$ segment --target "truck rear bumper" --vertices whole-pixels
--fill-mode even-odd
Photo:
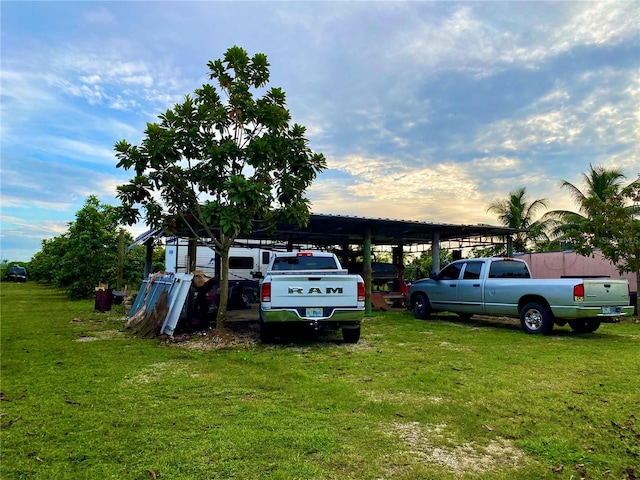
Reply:
[[[554,316],[559,319],[578,319],[589,318],[596,319],[602,322],[609,322],[614,323],[618,321],[620,317],[632,315],[634,310],[634,306],[617,306],[613,307],[558,307],[552,308]]]
[[[298,310],[294,308],[281,309],[261,309],[262,319],[267,323],[303,322],[322,322],[349,323],[360,322],[364,317],[364,309],[355,308],[351,309],[348,308],[334,309],[330,316],[311,317],[307,317],[299,314]]]

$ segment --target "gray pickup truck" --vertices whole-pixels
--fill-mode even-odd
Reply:
[[[342,330],[343,338],[346,343],[357,343],[360,337],[361,325],[365,308],[365,285],[360,275],[350,273],[341,267],[339,260],[334,254],[325,252],[277,252],[272,255],[265,276],[260,285],[260,299],[259,322],[261,341],[268,341],[272,339],[275,330],[297,325],[305,325],[315,330],[326,328]]]
[[[570,278],[560,279],[532,279],[528,265],[521,259],[497,258],[478,258],[455,261],[445,267],[437,274],[431,274],[430,278],[417,281],[410,286],[409,297],[411,307],[416,318],[425,319],[433,312],[447,311],[456,313],[463,318],[469,318],[475,314],[519,318],[524,332],[549,334],[555,324],[562,326],[568,323],[575,332],[590,333],[598,329],[602,322],[617,322],[623,316],[632,314],[628,280],[603,278],[583,279]]]

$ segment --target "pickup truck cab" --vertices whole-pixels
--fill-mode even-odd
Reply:
[[[548,334],[552,331],[554,324],[561,325],[568,323],[574,331],[590,333],[599,328],[601,322],[617,322],[621,316],[633,314],[633,307],[629,305],[630,301],[629,285],[627,280],[602,278],[590,279],[532,279],[528,265],[523,260],[497,257],[493,258],[476,258],[455,261],[445,267],[437,274],[432,274],[429,279],[422,279],[411,285],[409,293],[410,305],[416,318],[425,319],[433,312],[444,311],[453,312],[466,319],[476,314],[519,318],[524,332]]]
[[[365,306],[365,286],[361,275],[351,274],[342,268],[337,257],[330,252],[277,252],[272,255],[265,276],[260,285],[260,301],[259,320],[261,341],[272,340],[274,327],[295,324],[305,324],[316,330],[322,327],[341,328],[344,340],[349,343],[357,343],[360,337],[361,327]]]

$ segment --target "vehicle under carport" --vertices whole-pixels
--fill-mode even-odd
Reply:
[[[301,247],[306,248],[333,249],[340,257],[345,266],[353,256],[354,249],[363,259],[362,273],[367,289],[367,312],[371,312],[372,271],[371,258],[372,246],[391,247],[393,264],[402,266],[405,247],[415,252],[431,248],[433,259],[434,270],[439,270],[440,266],[439,253],[441,246],[448,248],[459,254],[463,248],[486,247],[501,244],[505,245],[509,256],[512,252],[511,236],[520,230],[484,224],[468,225],[433,223],[415,221],[322,214],[311,214],[306,227],[299,227],[284,223],[278,223],[274,231],[257,230],[237,240],[240,246],[265,248],[270,245],[282,249],[294,250]],[[147,246],[147,260],[145,268],[145,278],[151,274],[151,270],[153,247],[158,239],[166,235],[162,229],[150,230],[139,236],[131,247],[142,244]],[[194,252],[199,239],[190,238],[190,246]],[[186,231],[170,236],[190,237],[190,232]]]

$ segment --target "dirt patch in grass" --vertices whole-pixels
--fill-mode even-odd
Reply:
[[[406,453],[417,463],[434,464],[445,468],[457,474],[480,474],[492,472],[506,466],[516,468],[523,465],[525,458],[524,453],[515,447],[506,439],[498,438],[491,440],[488,445],[481,446],[474,442],[456,444],[452,439],[445,436],[446,425],[422,425],[418,422],[411,422],[407,423],[393,423],[386,433],[390,435],[399,436],[406,445]]]
[[[208,323],[190,331],[184,331],[173,336],[163,335],[159,337],[160,341],[167,344],[189,349],[203,351],[230,348],[252,348],[260,342],[258,321],[251,318],[230,318],[225,323],[225,329],[221,331],[215,328],[215,321]],[[310,347],[320,345],[324,343],[338,343],[343,344],[342,335],[338,332],[330,329],[314,332],[310,329],[301,325],[282,326],[271,343],[275,348],[279,345],[286,345],[293,351],[299,347],[301,355],[307,353]],[[357,344],[344,344],[344,346],[349,352],[370,350],[378,347],[372,342],[363,337]]]
[[[171,378],[185,377],[191,375],[190,369],[188,367],[185,363],[177,360],[166,362],[158,362],[147,366],[141,369],[139,373],[133,376],[126,378],[124,383],[131,385],[143,385],[159,381],[164,379]]]
[[[372,390],[370,391],[361,391],[372,403],[391,403],[397,405],[411,405],[418,406],[423,405],[427,402],[438,404],[445,401],[442,397],[434,396],[426,396],[421,393],[405,392],[400,391],[398,392]]]
[[[175,343],[191,350],[196,350],[203,351],[230,348],[249,348],[258,342],[257,335],[249,333],[240,333],[226,330],[222,331],[211,329],[210,330],[193,335],[184,342],[167,341],[170,343]]]
[[[124,338],[123,332],[116,330],[109,330],[105,331],[92,332],[91,335],[83,335],[79,337],[76,341],[81,342],[89,342],[101,340],[107,340],[117,338]]]
[[[163,335],[159,337],[161,341],[170,344],[193,350],[205,351],[228,348],[249,348],[256,344],[259,340],[258,327],[257,322],[252,320],[234,320],[226,322],[224,330],[219,330],[215,328],[215,323],[193,331],[180,334],[173,336]]]

